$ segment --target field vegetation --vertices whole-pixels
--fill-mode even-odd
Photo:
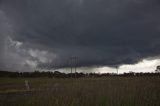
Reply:
[[[158,76],[134,76],[130,77],[118,76],[107,76],[109,77],[93,78],[50,78],[46,77],[32,78],[0,78],[0,106],[160,106],[160,77]],[[25,80],[27,80],[29,84],[30,88],[28,91],[25,86]]]

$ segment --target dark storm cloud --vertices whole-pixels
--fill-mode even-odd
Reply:
[[[46,55],[50,54],[50,57],[43,59],[43,61],[38,61],[39,65],[48,64],[48,62],[43,62],[45,59],[52,58],[51,54],[53,53],[56,57],[61,65],[61,67],[68,67],[68,59],[73,56],[78,57],[78,66],[92,66],[96,65],[101,66],[112,66],[126,64],[132,64],[137,62],[145,58],[159,56],[160,52],[160,13],[160,4],[159,0],[1,0],[1,11],[3,11],[12,24],[13,30],[15,32],[9,35],[12,39],[16,41],[23,42],[23,49],[27,49],[32,48],[34,52],[34,50],[47,51]],[[35,58],[39,58],[43,53],[38,56],[30,56]],[[55,62],[54,57],[52,62]]]

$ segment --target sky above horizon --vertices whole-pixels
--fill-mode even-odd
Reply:
[[[44,69],[48,69],[59,68],[64,71],[68,68],[75,65],[78,67],[80,72],[98,72],[102,73],[107,72],[116,72],[114,68],[118,67],[120,73],[132,71],[135,72],[153,72],[160,63],[160,0],[154,0],[105,0],[0,0],[0,69],[4,70],[32,71],[37,68]],[[70,58],[75,57],[77,58],[76,63]]]

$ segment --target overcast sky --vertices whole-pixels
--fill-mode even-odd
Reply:
[[[119,68],[120,72],[126,72],[130,71],[141,72],[153,72],[157,65],[160,65],[160,1],[158,0],[0,0],[0,70],[34,71],[35,67],[39,68],[46,67],[52,68],[55,66],[62,68],[70,67],[70,57],[77,57],[77,66],[86,68],[81,68],[79,69],[88,72],[92,71],[97,72],[114,72],[117,65]]]

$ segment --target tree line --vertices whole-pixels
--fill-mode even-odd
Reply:
[[[30,72],[12,72],[4,71],[0,71],[0,77],[10,77],[14,78],[23,77],[29,77],[33,78],[40,77],[58,78],[81,78],[86,77],[93,78],[102,77],[117,76],[127,77],[131,76],[129,77],[140,76],[160,76],[160,73],[136,73],[132,72],[120,74],[112,73],[81,73],[83,72],[79,73],[64,73],[57,71],[51,72],[47,71],[49,72],[41,71],[43,72],[38,71]]]

